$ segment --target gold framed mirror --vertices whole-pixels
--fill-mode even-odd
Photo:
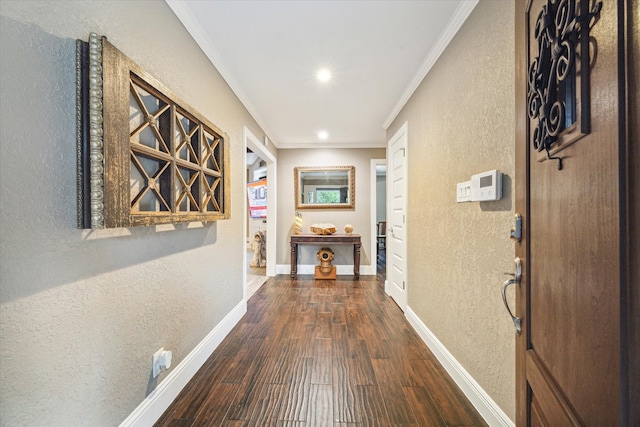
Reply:
[[[355,205],[355,166],[321,166],[319,167],[294,167],[294,188],[295,206],[296,210],[313,209],[354,209]]]

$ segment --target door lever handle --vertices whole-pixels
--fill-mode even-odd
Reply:
[[[519,282],[515,278],[506,280],[502,288],[502,297],[504,305],[514,324],[517,333],[520,334],[521,332],[521,318],[514,316],[508,304],[506,296],[506,291],[508,287],[514,284],[516,284]]]
[[[521,332],[521,319],[515,316],[511,310],[507,301],[506,295],[506,291],[509,286],[520,283],[522,276],[522,264],[520,258],[516,257],[514,261],[515,265],[515,273],[503,273],[513,277],[504,282],[501,293],[504,305],[514,324],[517,333],[520,334]]]

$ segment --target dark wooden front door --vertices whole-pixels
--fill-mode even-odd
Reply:
[[[522,259],[523,275],[517,291],[517,315],[522,319],[522,330],[517,339],[517,426],[563,426],[568,425],[610,426],[627,425],[634,410],[629,404],[627,341],[626,323],[630,322],[626,304],[630,266],[628,222],[629,213],[627,161],[629,116],[626,107],[629,90],[623,77],[631,67],[626,60],[626,35],[632,22],[637,25],[638,16],[630,18],[631,8],[625,1],[521,0],[516,7],[516,115],[516,210],[523,215],[524,237],[516,246],[516,255]],[[573,26],[590,30],[572,32]],[[578,17],[572,23],[572,10]],[[567,70],[573,61],[574,71]]]

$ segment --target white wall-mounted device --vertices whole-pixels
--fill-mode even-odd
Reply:
[[[492,170],[471,176],[471,201],[493,201],[500,200],[502,196],[502,173],[497,170]]]

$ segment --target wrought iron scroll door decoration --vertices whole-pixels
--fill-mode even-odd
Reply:
[[[558,170],[563,168],[562,158],[556,155],[568,145],[576,141],[590,132],[589,81],[590,57],[590,40],[589,31],[597,21],[603,2],[591,2],[591,0],[547,0],[540,11],[534,24],[531,20],[531,10],[527,11],[527,20],[534,30],[533,35],[536,38],[528,43],[530,61],[528,75],[527,98],[533,148],[544,155],[538,160],[553,159],[558,160]],[[530,52],[536,43],[538,52]]]

